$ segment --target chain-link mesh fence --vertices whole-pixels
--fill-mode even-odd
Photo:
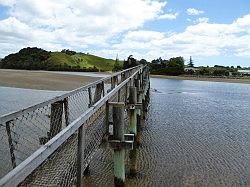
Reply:
[[[109,77],[96,82],[88,86],[83,87],[73,92],[52,100],[19,112],[10,119],[10,116],[0,118],[0,138],[1,142],[0,151],[0,161],[1,163],[0,178],[10,171],[26,159],[42,146],[54,137],[66,127],[85,113],[91,107],[118,85],[135,73],[142,67],[137,67]],[[52,155],[51,155],[24,180],[20,186],[70,186],[74,184],[76,180],[77,166],[78,140],[78,131],[76,131],[60,145]],[[108,117],[107,114],[107,105],[103,104],[91,115],[83,125],[85,136],[85,140],[83,145],[84,149],[84,159],[83,168],[86,168],[96,150],[100,144],[105,134],[108,130],[109,124],[112,120],[112,107],[109,107]],[[129,81],[116,91],[108,101],[115,102],[127,102],[128,96],[128,86],[134,77],[131,77]],[[126,129],[128,129],[128,113],[126,109],[125,118]]]

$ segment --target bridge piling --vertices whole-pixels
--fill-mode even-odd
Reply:
[[[122,144],[117,144],[115,149],[114,150],[114,181],[115,187],[124,187],[125,185],[125,165],[124,161],[125,159],[125,150]],[[118,103],[114,105],[113,106],[113,111],[114,139],[120,141],[120,142],[124,142],[124,103]]]

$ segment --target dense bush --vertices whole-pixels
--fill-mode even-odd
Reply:
[[[184,61],[183,57],[174,57],[176,58],[171,58],[168,60],[163,60],[160,58],[156,60],[153,60],[152,63],[148,64],[150,65],[150,70],[152,74],[172,75],[179,75],[184,73]]]

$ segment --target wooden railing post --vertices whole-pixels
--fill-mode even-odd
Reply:
[[[96,86],[94,98],[94,100],[93,104],[94,104],[101,99],[103,90],[103,86],[102,83],[98,83]]]
[[[89,102],[88,107],[90,108],[91,107],[93,102],[92,99],[92,92],[91,87],[88,88]]]
[[[62,127],[62,123],[63,107],[63,101],[57,101],[59,102],[52,103],[51,106],[50,124],[50,130],[48,134],[48,138],[50,139],[54,137],[55,135],[61,131]]]
[[[9,147],[11,159],[12,167],[15,168],[16,166],[16,160],[14,152],[14,146],[12,138],[10,125],[11,121],[7,121],[9,122],[6,122],[6,130],[8,138]]]
[[[69,107],[68,98],[69,97],[65,98],[63,102],[64,104],[64,108],[65,122],[66,126],[70,125],[69,124]]]
[[[109,124],[110,126],[109,117],[109,113],[110,115],[109,111],[110,109],[109,108],[109,104],[107,100],[106,104],[105,113],[105,119],[106,131],[105,129],[107,138],[108,140],[109,130]]]
[[[111,76],[111,89],[115,88],[115,87],[117,83],[117,76],[113,76],[112,78]]]

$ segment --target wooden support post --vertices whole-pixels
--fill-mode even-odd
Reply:
[[[92,94],[91,87],[88,88],[89,102],[88,107],[90,108],[92,105]]]
[[[117,93],[118,95],[118,102],[121,102],[121,89],[117,91],[119,92]]]
[[[69,124],[69,109],[68,98],[69,97],[65,98],[63,102],[64,104],[64,108],[65,122],[66,126],[70,125]]]
[[[54,137],[55,135],[61,131],[62,127],[62,123],[63,107],[63,101],[57,101],[59,102],[52,103],[51,106],[50,124],[50,130],[48,134],[48,138],[50,139]]]
[[[125,102],[124,100],[125,104],[126,105],[127,105],[129,93],[127,92],[129,91],[128,87],[128,83],[126,83],[125,90]]]
[[[80,128],[79,126],[78,133],[78,139],[77,156],[77,187],[83,187],[83,171],[84,173],[83,169],[84,153],[85,135],[85,133],[83,125]]]
[[[137,91],[136,87],[132,86],[130,87],[129,88],[129,103],[130,107],[129,110],[129,121],[130,129],[130,133],[133,133],[135,136],[136,138],[137,130],[136,112],[135,105],[137,102]]]
[[[121,146],[117,146],[114,150],[114,183],[115,187],[125,187],[125,149]],[[114,135],[114,139],[123,142],[124,140],[124,107],[125,107],[124,103],[118,103],[115,105],[113,105],[113,115]]]
[[[16,160],[14,152],[14,148],[11,132],[10,125],[11,121],[7,121],[9,122],[6,122],[6,130],[8,138],[9,147],[11,159],[13,170],[16,166]]]
[[[103,90],[102,94],[103,92],[103,98],[105,95],[105,84],[106,83],[102,82],[102,92]]]
[[[106,134],[104,138],[104,141],[108,141],[109,131],[109,122],[110,124],[109,119],[109,104],[107,100],[106,104],[105,113],[105,125],[106,127],[105,132],[106,130],[105,134]]]
[[[111,89],[115,88],[116,85],[118,80],[117,76],[113,76],[112,78],[111,76]]]
[[[137,134],[137,116],[136,112],[135,105],[137,102],[137,92],[136,87],[132,86],[130,87],[129,88],[129,107],[130,105],[129,112],[129,125],[130,133],[134,134],[135,138],[135,145],[133,149],[129,151],[130,163],[130,174],[131,176],[135,176],[137,171],[136,166],[137,150],[136,145],[140,144],[139,143],[139,140]]]
[[[137,103],[141,103],[142,102],[141,93],[140,80],[139,79],[135,79],[135,86],[137,89]],[[137,126],[141,126],[141,109],[137,109]]]
[[[94,100],[93,104],[94,104],[101,99],[102,94],[103,90],[103,88],[102,83],[98,83],[96,86],[94,98]]]
[[[122,83],[125,79],[126,81],[126,76],[125,72],[121,74],[121,81]]]

